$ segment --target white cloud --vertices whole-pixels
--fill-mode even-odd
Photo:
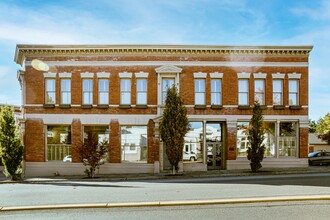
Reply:
[[[298,7],[294,8],[291,9],[291,12],[297,15],[302,16],[306,16],[312,19],[317,20],[330,20],[330,1],[328,0],[325,0],[321,1],[319,6],[315,8],[314,8],[303,6]],[[312,2],[315,3],[317,3],[317,1]]]

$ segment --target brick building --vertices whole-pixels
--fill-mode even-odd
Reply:
[[[187,109],[191,128],[184,140],[182,171],[204,171],[210,169],[227,169],[250,168],[246,156],[247,138],[245,132],[251,117],[254,101],[258,100],[264,109],[264,124],[267,129],[264,142],[266,149],[263,167],[288,167],[307,166],[308,140],[308,60],[312,46],[224,46],[123,45],[17,45],[15,62],[23,68],[17,72],[22,92],[22,116],[20,123],[24,138],[25,148],[24,160],[26,176],[52,175],[58,171],[61,175],[74,174],[82,174],[84,170],[73,149],[78,140],[82,140],[85,133],[90,130],[97,132],[99,140],[109,139],[109,151],[106,163],[100,168],[99,173],[159,173],[169,168],[164,146],[159,135],[158,126],[168,85],[176,85]]]

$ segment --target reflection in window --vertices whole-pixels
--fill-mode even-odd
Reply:
[[[283,80],[273,80],[273,105],[283,105]]]
[[[297,155],[297,145],[296,141],[297,139],[296,137],[297,133],[296,131],[297,127],[297,123],[295,122],[281,122],[280,125],[279,147],[279,156],[283,156],[296,157]]]
[[[167,93],[167,89],[173,86],[174,84],[174,79],[170,79],[164,78],[162,81],[162,104],[165,104]]]
[[[237,157],[245,157],[247,156],[247,152],[246,152],[248,148],[249,144],[248,137],[248,132],[249,122],[238,122],[237,125]]]
[[[71,144],[71,126],[47,126],[47,161],[55,161],[72,162],[72,156],[71,158],[72,153]]]
[[[261,79],[257,79],[254,81],[255,97],[255,101],[256,101],[261,105],[265,105],[265,80]]]
[[[298,90],[299,85],[298,80],[289,80],[289,105],[297,105],[299,104],[298,99],[299,101],[299,88]]]
[[[55,104],[56,96],[56,83],[55,79],[46,79],[46,104]]]
[[[147,126],[121,126],[121,158],[122,162],[147,162]]]
[[[265,130],[264,139],[263,143],[265,147],[264,157],[275,157],[276,147],[275,149],[276,144],[275,135],[275,122],[265,122],[264,121],[263,126]]]
[[[246,79],[240,79],[239,82],[238,86],[239,88],[239,92],[238,90],[239,94],[238,99],[239,99],[238,101],[239,105],[248,105],[249,103],[248,99],[249,95],[249,81]]]
[[[190,129],[185,136],[185,141],[183,151],[183,161],[186,162],[191,161],[199,162],[203,162],[203,123],[201,122],[190,122],[189,125],[190,125]]]

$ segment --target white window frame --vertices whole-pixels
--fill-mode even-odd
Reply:
[[[195,105],[205,105],[206,101],[205,98],[206,100],[206,84],[205,79],[196,78],[194,83],[195,89]],[[197,96],[198,98],[200,94],[201,96],[199,97],[203,97],[202,98],[201,102],[197,102]]]
[[[168,87],[164,88],[164,82],[165,80],[169,80],[173,81],[173,84],[171,86],[175,85],[175,78],[173,77],[174,78],[170,77],[163,77],[162,80],[162,86],[161,84],[162,88],[162,104],[165,105],[166,98],[167,94],[167,91]]]
[[[255,79],[254,82],[254,101],[257,101],[256,98],[257,95],[262,95],[262,99],[261,102],[258,103],[261,105],[265,105],[265,80],[263,79]],[[256,83],[258,82],[262,82],[263,88],[263,92],[257,91],[256,90]]]
[[[273,79],[273,92],[272,90],[273,98],[273,105],[283,105],[283,90],[284,80],[282,79]],[[274,87],[275,82],[280,82],[281,87],[281,91],[280,92],[276,92],[274,91],[275,87],[275,85]],[[279,104],[275,104],[274,100],[274,96],[276,95],[280,95],[280,102]]]
[[[297,79],[290,79],[289,82],[289,105],[291,106],[295,106],[299,105],[299,80]],[[292,91],[292,89],[290,85],[290,82],[295,82],[296,84],[297,91]],[[291,100],[290,97],[292,95],[296,96],[295,97],[295,99],[296,103],[291,104],[290,101]]]
[[[82,104],[85,105],[92,105],[93,103],[93,79],[91,78],[85,78],[83,79],[82,80],[82,86],[83,84],[82,88],[83,92],[82,90]],[[85,83],[83,82],[90,82],[89,88],[85,88]],[[88,100],[85,100],[85,94],[89,95],[88,96]]]
[[[123,105],[131,105],[131,78],[121,78],[120,81],[120,104]],[[123,97],[125,94],[129,94],[129,102],[125,103],[123,101]],[[122,82],[129,82],[129,85],[123,86]],[[126,88],[123,88],[124,87]]]
[[[62,78],[61,81],[61,104],[68,105],[72,104],[71,103],[71,79],[66,78]],[[69,90],[64,90],[63,86],[63,82],[65,81],[69,81]],[[69,95],[66,97],[69,97],[69,102],[65,103],[63,99],[64,95]]]
[[[148,83],[147,78],[137,78],[136,81],[136,104],[139,105],[147,105],[148,100],[147,99]],[[142,90],[140,90],[138,84],[139,86],[139,82],[143,82],[144,83],[145,81],[145,91],[143,87]],[[145,102],[141,102],[141,100],[139,100],[139,95],[144,95],[145,99]]]
[[[103,105],[108,105],[109,103],[109,79],[103,78],[99,78],[98,81],[98,104]],[[104,95],[106,95],[106,101],[105,103],[101,102],[101,97],[102,93]],[[106,84],[106,90],[102,90],[105,89],[101,86],[101,82],[102,82],[104,81],[106,82],[105,86]]]
[[[45,103],[48,104],[55,104],[56,102],[56,79],[54,78],[46,78],[45,81]],[[48,83],[46,82],[49,82],[52,81],[54,85],[54,90],[49,90],[48,85],[47,87]],[[53,94],[54,98],[53,102],[50,102],[47,100],[48,94],[51,94],[49,93]]]
[[[211,79],[211,105],[222,105],[222,79],[220,78],[216,78],[218,79]],[[214,91],[214,86],[213,82],[217,82],[218,80],[219,84],[219,91]],[[219,94],[219,98],[218,102],[220,103],[215,103],[214,100],[216,98],[212,98],[217,94]]]
[[[242,106],[249,105],[249,79],[245,78],[242,78],[238,80],[238,105],[244,105]],[[240,84],[240,82],[247,82],[247,91],[241,91]],[[246,103],[240,103],[240,95],[245,95],[246,97]]]

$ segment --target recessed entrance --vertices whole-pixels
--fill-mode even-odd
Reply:
[[[224,149],[223,142],[223,123],[215,122],[217,123],[210,122],[206,124],[206,152],[207,166],[209,170],[222,169],[224,169],[225,165]]]

